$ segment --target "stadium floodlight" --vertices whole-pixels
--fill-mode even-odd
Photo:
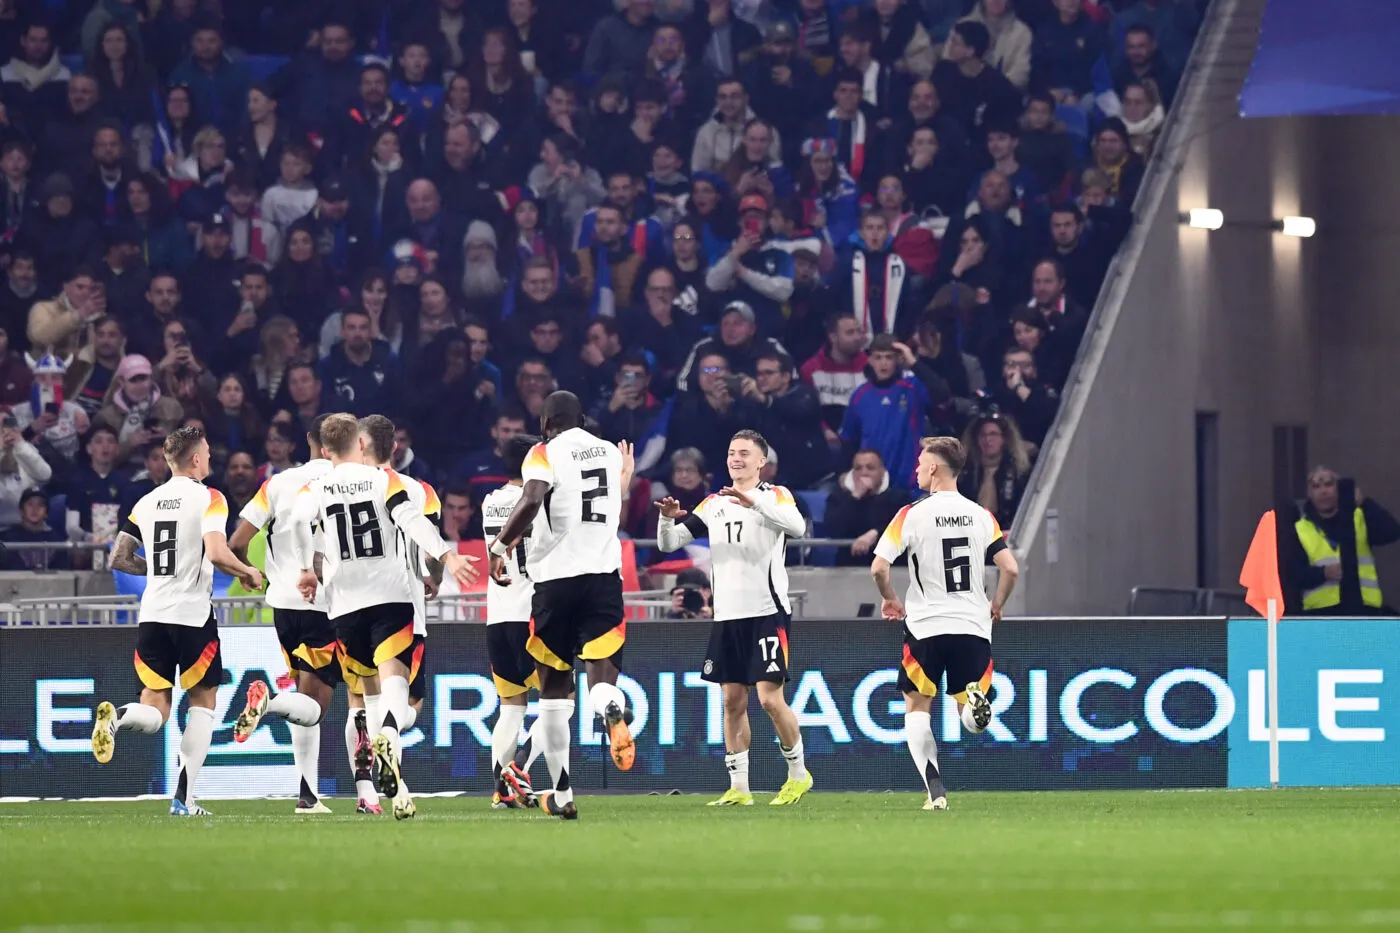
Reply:
[[[1310,217],[1298,216],[1286,216],[1274,222],[1274,228],[1285,235],[1304,238],[1312,237],[1316,231],[1316,220]]]
[[[1180,213],[1179,218],[1180,222],[1193,228],[1215,231],[1221,228],[1224,223],[1224,216],[1221,210],[1209,208],[1194,208],[1188,211]]]

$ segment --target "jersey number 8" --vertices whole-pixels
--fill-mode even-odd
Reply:
[[[337,503],[326,508],[326,514],[335,519],[340,550],[340,560],[381,558],[384,554],[382,534],[374,505],[368,502],[357,502],[349,504],[347,521],[347,510],[345,504]]]
[[[177,523],[172,521],[155,522],[154,529],[155,534],[151,549],[152,570],[153,576],[160,577],[174,576],[176,568],[176,541]]]

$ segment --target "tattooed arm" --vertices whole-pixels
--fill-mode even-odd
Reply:
[[[147,574],[147,563],[145,558],[136,554],[137,549],[141,546],[141,541],[125,532],[121,532],[118,536],[111,559],[110,566],[116,570],[143,577]]]

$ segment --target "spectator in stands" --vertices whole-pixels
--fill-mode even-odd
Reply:
[[[1043,316],[1046,326],[1050,352],[1057,357],[1062,369],[1061,376],[1067,375],[1068,368],[1076,356],[1088,323],[1089,312],[1066,294],[1066,281],[1063,264],[1058,259],[1048,258],[1036,263],[1032,275],[1032,297],[1028,308]]]
[[[105,402],[113,383],[117,369],[125,355],[126,335],[120,319],[107,315],[95,320],[92,325],[92,342],[77,355],[67,371],[64,384],[64,397],[77,402],[91,418],[96,416]]]
[[[479,539],[483,536],[480,527],[480,498],[473,498],[464,488],[453,486],[447,488],[443,496],[443,506],[442,529],[445,540],[459,543]],[[502,484],[497,482],[493,489]]]
[[[297,55],[272,77],[270,85],[278,99],[288,105],[289,114],[300,127],[317,134],[323,139],[333,132],[336,118],[349,111],[359,90],[361,69],[353,55],[355,40],[352,30],[343,23],[332,21],[321,25],[319,45]]]
[[[944,108],[956,119],[965,136],[975,143],[980,143],[983,133],[981,128],[989,123],[1015,118],[1020,112],[1020,92],[998,69],[987,66],[984,58],[991,46],[991,36],[986,25],[971,19],[957,22],[943,50],[943,58],[934,69],[933,80]]]
[[[507,407],[495,412],[494,420],[488,430],[491,443],[490,447],[481,447],[464,455],[451,470],[451,480],[461,484],[461,489],[479,504],[490,493],[507,481],[506,471],[503,459],[506,446],[513,437],[526,432],[526,415],[518,408]]]
[[[201,394],[212,395],[217,389],[217,379],[198,353],[191,339],[190,322],[176,319],[165,324],[159,332],[162,343],[158,361],[155,368],[156,378],[162,391],[186,409],[193,411],[199,408]]]
[[[515,373],[513,398],[507,404],[524,412],[526,418],[525,427],[528,433],[538,434],[540,414],[545,398],[560,386],[550,365],[542,359],[535,357],[526,359],[520,363]]]
[[[318,204],[319,194],[310,178],[314,162],[314,151],[304,143],[296,142],[284,147],[279,166],[279,181],[264,192],[261,201],[261,215],[285,235],[286,229],[294,222],[309,213]]]
[[[1072,359],[1064,356],[1050,339],[1048,328],[1044,315],[1035,307],[1022,307],[1014,310],[1010,318],[1010,339],[1009,344],[1031,353],[1039,373],[1052,385],[1058,389],[1062,388]]]
[[[957,420],[959,412],[970,405],[970,400],[982,387],[981,368],[975,357],[962,353],[951,337],[945,338],[943,330],[947,312],[946,307],[940,306],[936,299],[920,318],[912,338],[919,362],[929,367],[947,385],[950,396],[934,415],[937,420],[947,422]]]
[[[1135,198],[1143,177],[1145,168],[1142,160],[1132,149],[1128,130],[1121,119],[1111,117],[1101,125],[1094,138],[1093,146],[1095,167],[1105,173],[1110,180],[1109,194],[1130,208]]]
[[[258,350],[250,357],[245,378],[252,402],[265,420],[269,420],[280,409],[290,404],[288,393],[288,377],[292,366],[300,361],[302,350],[300,332],[294,320],[281,315],[268,316],[258,332]],[[244,273],[245,282],[255,274],[250,271]],[[290,440],[295,445],[298,439],[291,435]]]
[[[27,400],[32,386],[33,374],[27,362],[19,352],[10,348],[8,331],[0,327],[0,409],[6,410]]]
[[[880,535],[901,508],[909,502],[910,496],[907,484],[897,482],[885,467],[881,454],[875,449],[859,449],[851,458],[851,468],[840,476],[836,489],[828,498],[825,518],[826,532],[829,537],[840,539],[855,539],[851,545],[837,550],[836,563],[840,566],[866,565]]]
[[[722,173],[726,165],[742,145],[744,132],[749,123],[757,117],[749,104],[749,97],[744,85],[740,80],[729,78],[720,81],[716,89],[714,114],[698,128],[691,156],[691,175],[702,172]],[[772,161],[781,158],[781,142],[776,131],[771,141],[768,155]]]
[[[789,198],[793,193],[793,181],[781,162],[768,156],[776,129],[761,119],[754,119],[744,130],[741,146],[725,165],[723,174],[739,198],[752,193],[760,195],[771,205],[779,198]]]
[[[138,173],[136,166],[128,157],[120,124],[108,123],[100,126],[93,135],[90,145],[92,167],[84,177],[76,199],[78,208],[89,217],[99,219],[103,225],[109,226],[116,222],[126,183]]]
[[[382,155],[377,151],[384,142],[384,132],[391,131],[394,135],[395,157],[406,150],[413,128],[408,110],[393,99],[389,92],[390,79],[387,67],[376,61],[369,61],[360,68],[357,96],[328,128],[331,135],[321,156],[332,166],[340,166],[347,162],[358,163],[370,155]]]
[[[168,463],[165,459],[161,443],[151,443],[138,453],[141,458],[134,464],[140,467],[131,477],[129,482],[123,491],[119,515],[126,516],[130,514],[132,508],[140,499],[166,481],[170,475]]]
[[[502,387],[502,376],[500,368],[492,360],[486,359],[492,348],[488,327],[479,319],[469,317],[464,320],[462,329],[468,341],[471,362],[477,378],[476,393],[479,398],[499,399]]]
[[[642,74],[657,22],[653,14],[653,0],[624,0],[619,11],[614,15],[599,20],[590,34],[583,60],[583,74],[598,78],[616,71],[635,77]]]
[[[16,123],[32,136],[37,136],[51,116],[62,111],[72,74],[62,63],[49,27],[42,21],[35,20],[28,23],[20,37],[17,53],[0,71],[4,99],[11,114],[11,122]]]
[[[149,175],[138,175],[127,181],[121,217],[137,231],[141,257],[149,270],[180,270],[194,257],[188,233],[175,214],[166,185]]]
[[[44,116],[41,126],[35,130],[39,137],[38,153],[41,159],[40,164],[46,172],[61,172],[71,179],[80,177],[88,167],[92,140],[103,119],[98,87],[92,76],[76,75],[68,82],[65,106]]]
[[[1084,214],[1073,203],[1055,206],[1051,213],[1050,228],[1053,245],[1053,258],[1059,263],[1064,281],[1061,291],[1074,304],[1086,309],[1094,304],[1106,273],[1107,255],[1086,238]]]
[[[576,138],[561,132],[546,138],[540,147],[540,161],[529,174],[528,185],[544,203],[547,228],[559,236],[570,236],[580,223],[586,210],[601,203],[606,195],[606,190],[596,170],[584,166],[581,161],[582,148]]]
[[[1130,136],[1130,145],[1133,153],[1145,162],[1150,159],[1158,136],[1165,119],[1165,112],[1155,84],[1151,79],[1144,81],[1132,81],[1127,83],[1122,90],[1123,119]]]
[[[615,374],[611,394],[595,405],[593,416],[598,422],[601,436],[613,442],[629,439],[636,447],[637,472],[646,472],[657,462],[665,445],[665,436],[654,433],[665,426],[658,423],[666,404],[651,392],[651,368],[644,354],[629,351],[622,356]],[[651,449],[647,446],[654,438],[657,442]]]
[[[78,268],[95,263],[101,253],[101,234],[99,226],[90,218],[75,211],[74,185],[67,174],[55,173],[47,178],[42,187],[42,209],[25,224],[20,242],[23,248],[34,255],[41,278],[41,287],[49,292],[56,291],[61,283],[67,282]]]
[[[834,248],[845,244],[857,229],[859,216],[858,201],[859,193],[854,180],[836,160],[837,142],[830,138],[812,138],[803,143],[802,152],[805,163],[799,171],[797,179],[797,196],[801,200],[805,218],[819,235]]]
[[[86,412],[76,402],[64,399],[62,387],[67,368],[62,359],[48,353],[33,363],[34,381],[29,402],[16,405],[10,410],[25,439],[36,447],[50,463],[61,468],[71,465],[77,456],[81,438],[87,431],[90,423]]]
[[[672,229],[670,261],[666,264],[674,279],[676,308],[699,325],[706,325],[714,321],[718,314],[718,298],[707,285],[708,265],[703,248],[704,225],[696,218],[681,218]]]
[[[251,174],[258,190],[264,190],[276,184],[280,176],[281,158],[287,146],[298,139],[290,121],[280,115],[278,101],[267,86],[261,84],[251,88],[247,93],[246,120],[242,120],[233,148],[235,160],[243,170]]]
[[[993,221],[988,215],[977,214],[968,219],[965,226],[951,225],[945,238],[939,266],[948,264],[946,275],[948,281],[977,295],[979,304],[989,305],[1002,299],[1006,282],[1001,252],[994,245],[992,229]],[[1006,191],[1005,180],[993,172],[987,177],[1000,179],[992,184]],[[959,245],[955,254],[951,248],[955,241]]]
[[[720,320],[718,340],[713,337],[702,340],[693,347],[677,379],[678,387],[683,393],[696,386],[694,371],[702,356],[715,352],[726,359],[728,374],[754,376],[758,355],[768,350],[786,351],[775,338],[758,336],[756,319],[752,309],[743,301],[732,301],[725,308]]]
[[[811,60],[818,75],[823,76],[830,72],[834,64],[839,27],[831,6],[824,0],[800,0],[797,16],[797,26],[799,54]]]
[[[226,175],[224,185],[225,203],[214,207],[209,213],[222,213],[230,223],[232,253],[236,260],[250,260],[265,269],[275,266],[282,257],[283,247],[282,234],[273,223],[261,215],[256,182],[252,173],[245,169],[236,169]]]
[[[11,248],[21,233],[24,222],[39,209],[38,188],[31,177],[32,161],[32,147],[28,141],[21,139],[9,139],[0,144],[0,171],[3,175],[4,202],[0,206],[0,245]]]
[[[233,372],[221,378],[215,396],[201,399],[200,417],[205,426],[210,447],[211,464],[222,466],[228,463],[234,452],[254,450],[260,447],[264,431],[264,423],[246,389],[242,377]]]
[[[397,423],[395,429],[395,448],[391,462],[394,470],[399,474],[430,482],[437,479],[429,464],[422,458],[414,448],[413,428],[408,423]]]
[[[696,355],[696,390],[682,391],[677,397],[667,433],[668,447],[671,451],[693,446],[703,454],[707,462],[721,462],[727,454],[729,441],[737,430],[757,427],[757,409],[750,400],[742,400],[742,376],[733,372],[724,354],[717,349],[710,349]]]
[[[609,203],[600,206],[595,215],[591,241],[586,247],[576,250],[574,255],[578,270],[580,292],[588,303],[590,317],[615,316],[620,308],[630,307],[646,256],[635,250],[625,235],[626,229],[623,213],[616,205]]]
[[[497,240],[494,228],[484,221],[476,220],[470,224],[466,233],[463,248],[463,272],[460,285],[466,312],[475,316],[490,319],[499,319],[502,298],[508,284],[499,269],[497,254]]]
[[[836,288],[839,299],[853,307],[864,333],[868,336],[883,333],[901,333],[909,328],[900,321],[907,281],[906,263],[891,249],[890,229],[885,216],[877,211],[870,211],[861,219],[860,234],[846,258],[842,274],[843,282]]]
[[[926,80],[931,74],[935,63],[935,50],[926,29],[919,21],[921,12],[918,5],[904,0],[875,0],[873,9],[862,10],[862,18],[875,27],[874,59],[879,62],[883,73]]]
[[[967,498],[977,502],[994,516],[1004,533],[1010,533],[1013,521],[1028,482],[1032,464],[1030,453],[1014,420],[998,414],[981,415],[971,423],[963,433],[962,442],[968,454],[966,465],[958,478],[959,491]]]
[[[1092,71],[1107,49],[1103,28],[1083,11],[1083,0],[1054,0],[1055,15],[1044,20],[1035,29],[1031,51],[1030,89],[1052,95],[1056,102],[1077,106],[1082,99],[1092,100],[1094,90]]]
[[[172,171],[171,180],[180,192],[176,202],[177,214],[188,222],[197,222],[203,218],[222,209],[226,196],[225,179],[233,167],[228,157],[227,139],[222,132],[213,127],[206,127],[195,134],[193,153]]]
[[[778,335],[783,329],[782,304],[790,298],[793,290],[791,256],[772,242],[768,235],[768,204],[761,195],[751,194],[740,200],[741,232],[726,255],[711,266],[706,277],[706,286],[717,294],[726,294],[731,300],[727,307],[732,308],[735,302],[743,302],[755,316],[759,332],[766,336]]]
[[[1052,195],[1064,187],[1076,159],[1073,141],[1063,125],[1055,120],[1055,99],[1047,92],[1032,92],[1020,121],[1021,134],[1017,154],[1018,160],[1030,169],[1036,178],[1038,190]]]
[[[965,201],[966,186],[951,164],[951,157],[945,156],[940,139],[932,127],[924,126],[913,131],[906,149],[902,175],[911,205],[919,214],[932,209],[944,216],[952,216],[962,209]]]
[[[709,577],[699,568],[692,567],[681,571],[678,575],[671,592],[672,604],[666,615],[667,619],[707,619],[713,617],[712,594]]]
[[[869,363],[866,369],[867,383],[852,394],[840,432],[843,449],[848,457],[858,449],[873,448],[893,475],[895,484],[905,489],[913,487],[919,439],[922,435],[927,415],[932,407],[943,404],[949,397],[947,385],[931,368],[918,360],[911,349],[888,334],[879,334],[872,340],[869,350]]]
[[[1118,13],[1115,26],[1129,34],[1135,26],[1147,26],[1167,61],[1179,72],[1185,67],[1200,21],[1197,4],[1180,0],[1138,0]],[[1127,54],[1125,34],[1125,44],[1114,49],[1115,58],[1121,60]]]
[[[674,390],[676,379],[691,349],[700,338],[700,329],[696,317],[678,308],[675,275],[665,267],[653,270],[647,277],[644,292],[644,307],[623,314],[625,345],[631,350],[650,352],[654,360],[656,386],[662,392],[669,396]]]
[[[316,416],[322,413],[321,402],[323,395],[323,385],[315,367],[310,363],[295,361],[288,366],[285,379],[286,383],[288,405],[276,413],[271,420],[275,423],[289,424],[296,447],[295,458],[304,462],[312,458],[312,454],[308,449],[305,439],[307,433]]]
[[[865,80],[860,71],[847,67],[835,75],[832,97],[835,106],[809,125],[810,136],[815,140],[829,140],[832,145],[820,147],[823,152],[829,150],[843,174],[859,185],[864,180],[868,163],[873,163],[876,123],[883,118],[882,112],[865,99],[863,92]],[[860,47],[868,53],[869,41],[861,41]],[[803,157],[811,157],[808,147],[804,145]],[[855,40],[843,37],[843,45]],[[841,240],[833,234],[833,242],[839,244]],[[878,68],[878,64],[871,62],[871,68]],[[872,174],[879,169],[871,165]],[[867,31],[862,40],[870,39]]]
[[[622,349],[621,335],[616,317],[601,317],[592,321],[587,327],[579,354],[579,365],[577,381],[579,396],[588,411],[595,402],[605,399],[612,394]]]
[[[108,400],[95,419],[95,423],[103,424],[117,431],[120,460],[126,462],[137,456],[146,445],[163,439],[168,432],[178,425],[183,415],[183,409],[178,401],[166,395],[154,384],[152,366],[145,357],[130,354],[119,364]]]
[[[691,446],[675,450],[670,456],[668,473],[664,484],[652,484],[652,499],[658,499],[668,496],[675,499],[688,514],[710,495],[711,477],[706,471],[706,459],[702,451]],[[687,555],[684,549],[673,552],[663,552],[657,547],[648,562],[654,564],[673,559],[683,558]],[[651,521],[650,535],[654,538],[660,513],[654,512]]]
[[[1292,536],[1284,532],[1282,543],[1283,561],[1280,569],[1285,582],[1301,591],[1301,608],[1304,614],[1334,616],[1396,614],[1384,601],[1376,570],[1374,549],[1400,540],[1400,523],[1378,503],[1364,495],[1352,480],[1340,479],[1334,470],[1320,465],[1309,472],[1307,499],[1295,521]]]
[[[481,110],[492,116],[502,127],[502,141],[511,140],[527,117],[534,102],[534,84],[525,72],[518,50],[506,29],[495,27],[486,30],[472,58],[468,73]]]
[[[439,332],[427,347],[407,383],[406,420],[420,428],[421,450],[428,461],[444,464],[457,462],[467,453],[484,445],[490,431],[493,413],[489,400],[478,398],[475,392],[477,381],[470,360],[470,347],[464,334],[459,328]]]
[[[223,465],[221,488],[228,500],[227,534],[231,535],[238,524],[242,510],[253,498],[257,493],[259,485],[256,464],[253,454],[245,450],[235,450],[229,454]]]
[[[11,254],[4,287],[0,287],[0,324],[10,336],[9,346],[11,350],[24,351],[29,347],[27,328],[31,310],[40,297],[36,263],[32,254],[22,250]]]
[[[51,353],[61,358],[69,357],[88,342],[88,327],[100,314],[92,298],[94,275],[87,266],[73,268],[64,276],[62,291],[54,300],[36,302],[30,310],[27,325],[28,340],[36,355]]]
[[[1163,106],[1169,109],[1174,98],[1181,77],[1180,66],[1170,63],[1158,49],[1152,27],[1147,25],[1134,25],[1127,28],[1125,36],[1125,54],[1123,59],[1115,68],[1113,73],[1114,87],[1121,100],[1129,84],[1151,81],[1155,84]]]
[[[171,72],[170,83],[188,89],[194,112],[202,125],[212,125],[229,135],[236,131],[244,114],[250,81],[246,67],[226,54],[222,31],[213,21],[200,21],[194,31],[190,45],[190,57]]]
[[[835,441],[845,418],[846,409],[854,392],[866,382],[867,353],[862,349],[866,342],[866,335],[854,311],[843,311],[827,319],[826,327],[827,343],[819,352],[804,363],[801,370],[801,378],[816,391],[821,408],[828,441]]]
[[[797,489],[811,488],[830,472],[830,451],[823,432],[822,409],[817,393],[812,387],[797,379],[793,361],[785,352],[771,349],[762,352],[757,359],[755,377],[740,376],[740,393],[758,408],[757,418],[760,431],[771,445],[784,454],[783,483]]]
[[[1021,208],[1034,202],[1041,194],[1035,172],[1020,161],[1018,153],[1020,141],[1020,129],[1018,121],[1009,121],[987,127],[987,151],[992,161],[992,169],[1005,177],[1010,185],[1012,203]]]
[[[41,486],[49,481],[52,475],[52,467],[32,444],[24,439],[12,415],[0,416],[0,529],[7,529],[19,523],[19,505],[25,491]]]
[[[238,264],[232,252],[232,231],[228,218],[220,212],[204,217],[200,223],[199,251],[192,262],[184,269],[180,283],[181,294],[199,297],[201,308],[200,318],[216,321],[230,319],[239,302],[237,290]],[[210,346],[205,340],[211,335],[201,326],[201,333],[196,341],[197,347],[203,355],[210,355]]]
[[[730,0],[702,0],[694,4],[694,11],[686,24],[686,42],[690,55],[719,77],[731,77],[739,71],[741,61],[747,60],[748,55],[761,44],[760,34],[754,26],[736,17]]]
[[[202,125],[193,116],[193,94],[187,85],[174,84],[165,91],[163,110],[164,120],[158,119],[150,146],[150,157],[143,157],[140,163],[143,169],[167,179],[177,166],[186,160],[193,151],[193,139]]]
[[[323,385],[322,406],[327,410],[349,412],[360,418],[375,412],[393,417],[397,414],[401,393],[398,361],[384,342],[372,340],[369,314],[352,308],[343,312],[341,340],[321,363],[319,376]]]
[[[797,143],[802,139],[806,117],[819,109],[821,83],[807,58],[798,53],[796,30],[790,21],[780,18],[764,27],[764,43],[747,65],[743,73],[743,86],[749,89],[752,109],[764,119],[770,122],[784,144],[784,156],[795,156]]]
[[[794,290],[787,303],[789,314],[782,342],[796,360],[808,360],[826,344],[826,322],[841,304],[841,299],[833,289],[822,280],[820,272],[821,260],[818,251],[803,245],[793,249]],[[775,226],[782,221],[776,211],[773,215]],[[820,243],[814,237],[802,242],[816,244]],[[800,208],[794,206],[794,212],[800,213]]]
[[[880,139],[883,151],[882,170],[888,172],[899,168],[906,162],[906,153],[918,130],[926,128],[934,132],[934,141],[938,148],[932,155],[942,154],[941,164],[944,170],[957,177],[948,179],[950,184],[955,184],[959,195],[965,190],[968,165],[971,156],[968,137],[960,122],[944,108],[938,88],[933,80],[924,79],[914,82],[910,88],[906,112],[896,117],[890,128]]]
[[[1059,392],[1039,374],[1033,354],[1018,347],[1012,347],[1003,354],[1002,381],[993,394],[993,399],[1001,412],[1012,417],[1017,423],[1025,440],[1038,451],[1049,430],[1059,406]]]
[[[167,325],[180,319],[182,295],[178,279],[169,271],[157,270],[151,278],[145,298],[147,304],[128,327],[129,342],[129,352],[143,355],[150,359],[160,360],[167,352],[164,343],[164,331]],[[189,331],[185,331],[186,345],[190,344]]]
[[[69,540],[108,543],[114,541],[122,518],[119,511],[124,490],[129,481],[129,474],[121,465],[117,431],[108,424],[99,423],[92,426],[84,440],[88,463],[77,464],[70,478],[63,486],[67,494],[65,527]]]
[[[977,22],[986,26],[991,42],[983,56],[987,63],[998,70],[1018,89],[1023,90],[1027,87],[1031,76],[1033,36],[1029,27],[1018,18],[1010,0],[978,0],[973,11],[963,22]]]
[[[18,516],[18,522],[0,534],[0,545],[29,544],[53,544],[61,547],[66,541],[65,533],[50,526],[48,500],[44,490],[30,487],[20,494]],[[61,549],[51,550],[25,548],[4,547],[4,569],[8,571],[41,571],[69,570],[71,565],[69,552]],[[3,468],[4,456],[0,454],[0,504],[5,501],[9,492],[8,481],[14,474],[7,474]],[[0,428],[0,437],[7,429]]]

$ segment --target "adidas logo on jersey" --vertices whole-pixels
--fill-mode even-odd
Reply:
[[[775,673],[779,672],[780,668],[776,663],[776,661],[771,661],[765,673]]]

